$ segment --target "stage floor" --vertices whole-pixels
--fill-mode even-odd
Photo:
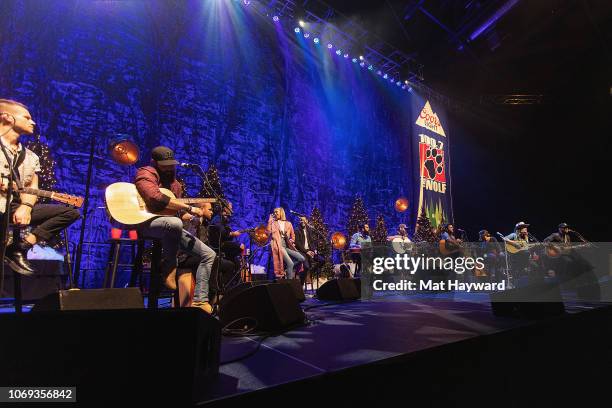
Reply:
[[[208,402],[308,378],[416,352],[479,336],[486,335],[536,323],[528,320],[496,317],[492,313],[487,294],[449,294],[390,298],[382,300],[365,300],[336,304],[309,299],[302,304],[308,319],[308,324],[277,336],[264,338],[256,336],[246,337],[224,337],[222,341],[221,359],[222,363],[219,379],[213,384],[207,385]],[[566,303],[567,312],[572,313],[593,309],[594,305]],[[239,361],[229,362],[256,350],[260,341],[262,346],[255,353]]]

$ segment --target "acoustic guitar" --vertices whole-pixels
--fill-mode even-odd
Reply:
[[[463,251],[463,247],[460,245],[447,243],[447,241],[443,239],[439,241],[439,249],[440,253],[444,256],[449,256],[455,254],[460,253]]]
[[[110,185],[106,188],[105,193],[106,208],[110,216],[116,221],[125,225],[138,225],[158,216],[172,216],[178,212],[175,210],[170,210],[166,209],[159,212],[150,211],[146,206],[144,201],[138,192],[135,185],[131,183],[119,182]],[[183,198],[177,199],[175,195],[169,190],[161,187],[160,191],[165,195],[186,204],[211,203],[216,202],[216,199],[208,198]]]

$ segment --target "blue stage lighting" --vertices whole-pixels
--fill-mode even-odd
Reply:
[[[378,75],[382,75],[382,71],[380,70],[378,70],[377,73]]]
[[[336,54],[340,56],[342,53],[341,49],[337,49],[339,50],[336,50]]]
[[[247,6],[250,5],[251,1],[249,0],[243,0],[243,4]]]
[[[368,68],[371,72],[374,68],[372,65],[369,65]]]
[[[349,54],[347,53],[345,53],[344,56],[344,58],[349,58]]]
[[[303,28],[304,26],[305,28],[305,22],[303,20],[299,20],[298,25],[299,23],[299,26]]]
[[[413,90],[412,87],[409,86],[408,88],[408,92],[412,93]]]
[[[385,73],[383,77],[385,79],[389,78],[388,77],[388,74]]]
[[[279,21],[279,17],[275,15],[274,17],[273,15],[273,21],[278,22]]]
[[[359,58],[362,62],[364,59],[363,55],[360,55]]]
[[[400,80],[399,82],[398,80],[396,83],[396,86],[400,86],[401,84]]]
[[[357,63],[357,58],[353,58],[352,61],[353,63]]]
[[[315,37],[313,40],[314,43],[317,44],[318,44],[320,40],[319,39],[318,37]]]
[[[300,31],[301,31],[299,27],[295,27],[294,31],[296,32],[294,33],[300,33]]]
[[[361,61],[359,65],[362,67],[365,67],[365,62]]]
[[[327,44],[328,49],[334,48],[332,47],[334,46],[330,43]]]
[[[304,34],[304,38],[308,39],[310,36],[310,34],[306,32]]]

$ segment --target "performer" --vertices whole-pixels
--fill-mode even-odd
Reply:
[[[558,225],[558,232],[553,233],[545,238],[543,242],[550,243],[548,242],[556,243],[560,243],[583,242],[583,243],[587,241],[584,238],[570,229],[568,223],[562,223]]]
[[[484,260],[484,264],[485,266],[483,270],[475,269],[474,276],[489,276],[492,280],[493,278],[497,281],[501,281],[500,255],[502,252],[500,245],[496,238],[492,236],[488,230],[484,229],[479,232],[479,242],[478,253]]]
[[[396,235],[389,236],[388,235],[387,240],[391,241],[395,239],[401,239],[401,240],[409,243],[412,242],[408,237],[408,234],[406,224],[401,223],[403,224],[399,224]]]
[[[233,207],[231,202],[227,202],[227,207],[219,208],[211,220],[208,229],[209,246],[214,250],[223,252],[226,258],[234,262],[241,253],[244,245],[237,243],[234,239],[242,234],[240,231],[231,231],[229,224],[230,218],[233,211]]]
[[[368,223],[363,223],[358,226],[358,232],[352,235],[351,240],[349,247],[350,253],[351,251],[351,256],[356,265],[355,272],[356,276],[360,275],[362,267],[362,257],[361,252],[365,249],[371,247],[371,242],[370,229]]]
[[[451,222],[442,227],[442,232],[440,236],[440,239],[445,241],[446,248],[450,251],[453,251],[453,255],[459,254],[461,246],[463,241],[455,236],[455,227]]]
[[[143,236],[155,237],[161,240],[163,257],[161,266],[162,276],[170,276],[177,269],[177,253],[179,248],[200,257],[197,269],[195,291],[192,306],[200,308],[210,315],[213,309],[209,302],[209,282],[212,265],[216,256],[215,252],[183,228],[183,221],[177,216],[164,216],[155,218],[142,224],[139,228]],[[147,207],[153,211],[159,211],[167,209],[189,214],[201,217],[205,215],[203,210],[180,202],[165,195],[160,190],[160,186],[169,189],[180,199],[182,193],[182,189],[175,176],[177,162],[174,157],[174,153],[169,147],[159,146],[153,149],[151,165],[139,168],[136,174],[135,184]]]
[[[528,230],[529,224],[522,221],[516,224],[515,227],[514,232],[506,236],[505,235],[506,245],[511,245],[519,251],[509,256],[512,270],[516,277],[519,277],[529,272],[530,266],[530,261],[531,253],[529,252],[531,240]]]
[[[308,273],[311,273],[311,279],[314,275],[314,271],[316,263],[315,259],[316,251],[316,240],[313,233],[311,231],[306,217],[300,217],[300,226],[295,233],[295,245],[298,250],[304,257],[304,271],[300,278],[303,285]]]
[[[10,205],[10,221],[17,225],[32,225],[37,226],[22,239],[18,236],[14,236],[14,242],[6,248],[6,256],[5,260],[10,268],[15,272],[26,275],[30,275],[35,271],[27,259],[27,251],[40,240],[49,240],[77,220],[80,216],[78,210],[67,206],[50,204],[36,204],[37,196],[13,191],[13,196],[8,198]],[[9,171],[9,162],[14,171],[15,187],[21,187],[38,188],[38,174],[41,170],[38,156],[30,150],[24,147],[19,140],[22,135],[33,135],[35,124],[26,106],[16,101],[5,99],[0,99],[0,139],[8,155],[8,161],[4,153],[0,152],[0,169],[2,178],[0,182],[0,213],[4,216],[6,206]]]
[[[282,206],[274,209],[273,213],[269,217],[267,230],[271,237],[271,244],[275,276],[278,278],[285,276],[289,279],[294,279],[294,274],[293,269],[295,265],[302,263],[305,259],[303,255],[299,252],[295,246],[295,233],[292,224],[286,218],[285,212]],[[284,271],[284,266],[286,266],[286,274]]]

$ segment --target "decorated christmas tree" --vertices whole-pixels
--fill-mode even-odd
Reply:
[[[377,218],[376,225],[372,233],[372,241],[375,243],[380,243],[384,244],[387,240],[388,232],[385,223],[384,218],[380,213]]]
[[[39,174],[39,188],[43,190],[53,190],[54,187],[57,181],[55,174],[56,163],[53,159],[47,144],[41,141],[40,135],[36,135],[34,139],[27,143],[26,147],[36,154],[39,158],[41,170]],[[39,199],[41,202],[47,199]]]
[[[360,223],[361,224],[369,223],[369,218],[362,199],[360,196],[357,196],[352,206],[347,225],[348,236],[349,238],[358,231]]]
[[[225,198],[222,188],[217,168],[211,164],[205,173],[208,183],[203,181],[202,187],[198,195],[200,197],[215,197],[215,193],[222,198]]]
[[[434,243],[438,241],[437,235],[432,227],[431,223],[425,212],[425,209],[423,208],[420,215],[417,219],[413,240],[416,242],[429,242]]]
[[[331,258],[332,254],[332,249],[330,241],[327,238],[329,234],[328,228],[324,221],[321,213],[319,209],[316,207],[312,210],[309,222],[319,233],[314,232],[313,237],[316,243],[317,252],[323,257],[324,261],[320,271],[320,275],[329,278],[333,277],[334,272]]]

